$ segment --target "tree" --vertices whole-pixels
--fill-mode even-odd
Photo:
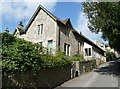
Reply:
[[[81,4],[83,5],[83,10],[87,17],[89,22],[88,26],[90,30],[91,31],[95,33],[103,32],[102,33],[102,37],[104,40],[108,40],[111,47],[115,49],[116,50],[120,51],[120,40],[119,42],[120,36],[120,2],[85,2]]]
[[[42,47],[36,44],[33,44],[30,42],[23,40],[25,39],[20,39],[13,36],[5,32],[0,34],[1,36],[2,34],[2,61],[3,71],[6,71],[12,73],[19,70],[20,71],[30,70],[33,69],[31,70],[39,69],[40,67],[39,65],[43,62],[39,59],[41,58],[40,54],[41,50],[40,47]]]

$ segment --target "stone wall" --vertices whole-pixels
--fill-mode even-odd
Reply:
[[[14,76],[12,78],[9,74],[9,79],[8,76],[7,78],[8,74],[6,75],[1,76],[3,77],[2,80],[3,80],[2,83],[2,87],[5,89],[8,87],[11,89],[15,89],[19,87],[19,88],[21,87],[26,89],[27,88],[33,88],[33,89],[37,88],[39,89],[44,87],[44,88],[46,87],[48,89],[48,88],[52,88],[56,87],[69,80],[72,78],[77,77],[85,73],[90,71],[94,68],[96,67],[96,61],[94,60],[90,60],[92,61],[74,61],[70,64],[64,66],[51,68],[45,68],[40,70],[35,73],[34,71],[20,72],[16,72]]]
[[[29,71],[21,73],[20,71],[20,73],[18,72],[11,78],[7,78],[5,75],[3,78],[3,87],[6,89],[6,87],[4,86],[10,87],[12,89],[19,87],[20,87],[24,88],[22,87],[29,89],[27,88],[31,88],[30,87],[34,89],[38,88],[39,89],[43,87],[46,87],[47,89],[49,88],[53,88],[71,79],[71,66],[69,63],[68,65],[60,67],[49,68],[41,69],[40,71],[36,72],[36,75],[34,75],[34,71]]]
[[[65,43],[70,45],[70,55],[71,57],[77,53],[81,54],[85,53],[82,51],[84,51],[83,46],[84,48],[84,43],[83,45],[84,42],[82,38],[83,37],[81,37],[77,34],[73,33],[73,29],[68,27],[61,24],[59,24],[60,36],[60,50],[63,51],[64,51],[64,45]]]
[[[96,67],[96,60],[91,60],[87,61],[73,61],[72,64],[71,74],[72,72],[71,76],[72,74],[71,78],[77,77],[85,73],[90,71]]]

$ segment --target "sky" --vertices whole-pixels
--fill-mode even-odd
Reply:
[[[58,2],[58,0],[52,0],[52,2],[48,2],[45,0],[39,0],[39,3],[38,1],[32,2],[34,1],[29,2],[26,0],[22,0],[22,2],[18,0],[16,1],[17,0],[13,0],[9,1],[5,1],[0,3],[0,8],[3,8],[1,9],[0,10],[0,19],[2,19],[0,23],[2,31],[4,31],[7,26],[10,32],[10,33],[14,33],[13,32],[15,28],[16,27],[17,27],[20,21],[23,21],[24,27],[25,27],[31,17],[39,5],[42,5],[44,7],[56,16],[62,20],[67,19],[65,18],[70,18],[72,24],[74,28],[75,29],[79,32],[82,32],[82,34],[94,42],[97,40],[102,40],[103,42],[103,39],[101,37],[101,33],[97,34],[95,34],[90,31],[89,30],[87,26],[88,20],[83,12],[82,7],[82,2]]]

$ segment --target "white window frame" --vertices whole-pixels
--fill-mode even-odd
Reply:
[[[65,43],[64,44],[64,50],[66,54],[66,56],[70,56],[71,55],[70,52],[70,45]]]
[[[50,41],[52,44],[52,48],[51,46],[50,51],[48,46],[48,51],[51,55],[53,52],[53,40],[48,40],[48,45]]]
[[[90,48],[85,48],[85,56],[92,56],[92,49]]]
[[[43,24],[39,24],[41,25],[38,25],[38,35],[43,34]]]

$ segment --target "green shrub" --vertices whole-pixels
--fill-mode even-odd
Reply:
[[[107,51],[109,52],[106,52],[106,57],[110,59],[116,58],[115,53],[111,52]]]
[[[71,59],[71,60],[76,61],[80,61],[84,60],[83,55],[77,53],[77,54],[74,55]]]
[[[40,67],[41,60],[36,60],[39,59],[40,59],[40,50],[37,48],[34,47],[38,47],[30,42],[28,42],[22,39],[15,38],[14,40],[16,41],[12,42],[12,44],[6,45],[8,46],[4,45],[3,44],[2,59],[3,70],[7,72],[22,71],[39,69]],[[2,43],[4,44],[4,42]]]
[[[70,63],[71,62],[70,58],[69,58],[66,56],[64,51],[59,51],[55,54],[57,55],[55,56],[57,60],[56,61],[58,65],[61,64],[59,65],[64,65]]]
[[[58,51],[55,55],[45,54],[41,54],[42,59],[41,57],[43,63],[42,64],[43,69],[44,67],[48,67],[61,66],[65,65],[69,63],[70,63],[69,57],[68,59],[65,55],[64,52]]]
[[[17,38],[7,33],[2,33],[0,34],[4,37],[2,37],[2,61],[3,71],[11,73],[13,73],[17,71],[22,71],[31,70],[36,71],[42,68],[58,66],[62,66],[68,64],[70,62],[66,56],[65,56],[64,52],[57,52],[56,55],[49,54],[48,55],[46,51],[42,49],[44,47],[42,47],[38,44],[34,44],[23,39]]]
[[[2,33],[0,33],[0,36],[2,36],[2,46],[6,46],[11,45],[14,41],[15,43],[15,40],[16,38],[6,32]]]

